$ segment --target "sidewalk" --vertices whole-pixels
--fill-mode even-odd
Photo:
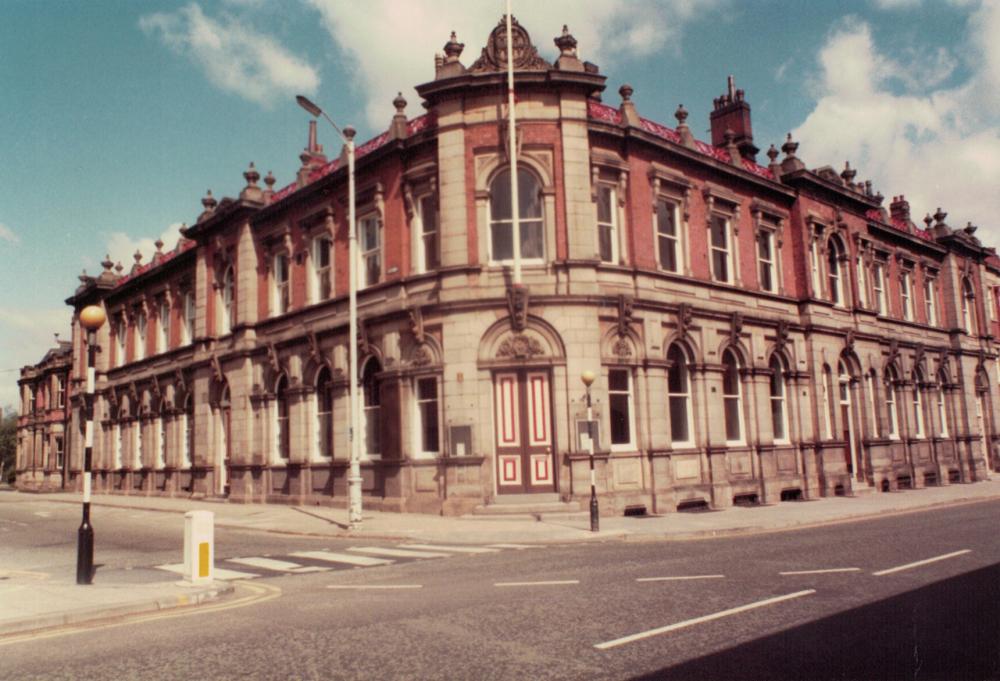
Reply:
[[[659,516],[625,517],[601,517],[599,533],[589,531],[589,513],[506,516],[447,517],[366,511],[361,530],[348,530],[346,510],[315,506],[245,505],[215,501],[131,496],[95,495],[92,514],[99,525],[102,506],[178,514],[199,509],[214,511],[216,526],[291,534],[363,539],[385,539],[458,544],[529,543],[548,544],[611,540],[679,540],[785,530],[980,501],[1000,500],[1000,479],[891,493],[873,493],[854,498],[839,497],[758,507],[736,507],[716,512],[675,513]],[[88,587],[77,586],[70,577],[51,579],[45,574],[0,570],[0,644],[12,637],[37,635],[44,629],[115,617],[189,606],[214,600],[234,589],[225,582],[197,588],[180,586],[175,580],[141,584],[110,572]],[[81,500],[78,494],[24,494],[7,492],[0,501],[44,501],[79,504]]]

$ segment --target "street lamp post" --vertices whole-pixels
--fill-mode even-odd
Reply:
[[[595,379],[594,372],[587,370],[581,373],[581,380],[586,388],[587,420],[588,444],[589,453],[590,487],[591,492],[590,501],[590,528],[593,533],[599,531],[599,508],[596,493],[596,477],[594,465],[594,450],[593,419],[591,393],[591,386]]]
[[[342,131],[321,108],[303,95],[298,95],[295,100],[304,109],[315,117],[323,116],[343,140],[348,165],[349,245],[349,385],[350,421],[349,433],[350,453],[350,467],[348,479],[349,499],[349,524],[351,529],[358,529],[362,521],[362,479],[360,471],[360,455],[358,433],[359,429],[357,333],[358,316],[357,311],[357,242],[356,219],[355,162],[354,138],[357,131],[351,126],[346,126]]]
[[[83,488],[82,522],[78,532],[77,585],[88,585],[92,583],[93,575],[94,532],[90,520],[91,482],[95,377],[95,368],[97,347],[97,331],[106,320],[106,315],[102,307],[95,305],[84,307],[79,316],[79,320],[86,332],[87,353],[86,384],[84,395],[85,426],[84,437]]]

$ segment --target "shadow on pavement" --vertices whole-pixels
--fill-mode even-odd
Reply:
[[[890,679],[960,681],[968,679],[1000,679],[1000,565],[993,565],[819,620],[639,677],[635,680],[671,679],[720,681],[742,679],[786,681]]]

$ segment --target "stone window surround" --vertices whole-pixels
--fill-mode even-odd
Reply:
[[[772,275],[774,287],[769,292],[785,295],[782,257],[781,257],[784,240],[784,227],[789,217],[788,213],[776,207],[756,199],[751,205],[751,213],[753,220],[755,238],[763,232],[770,232],[772,236]],[[759,261],[759,251],[754,258]]]
[[[628,194],[629,165],[616,154],[595,150],[591,155],[591,200],[594,205],[594,243],[595,257],[606,264],[624,265],[629,262],[626,233],[627,233],[626,209]],[[611,187],[614,201],[611,207],[613,224],[612,261],[603,261],[600,254],[598,222],[599,198],[599,189],[603,185]]]
[[[652,223],[654,244],[656,249],[657,268],[660,269],[657,223],[656,217],[659,201],[664,200],[674,205],[676,219],[678,275],[691,277],[691,257],[688,236],[689,232],[690,204],[692,185],[687,179],[653,161],[648,172],[651,189],[653,218]]]
[[[709,279],[715,283],[734,286],[739,288],[743,286],[740,267],[739,223],[741,202],[739,197],[720,186],[707,182],[702,189],[702,193],[706,209],[705,229],[710,232],[713,217],[723,217],[726,221],[728,245],[728,265],[729,269],[727,282],[716,280],[712,271],[711,234],[708,235],[707,243],[709,272]]]
[[[439,264],[441,252],[441,232],[437,169],[436,163],[423,163],[405,171],[402,186],[404,202],[410,233],[410,274],[421,274],[426,272],[423,243],[423,231],[422,212],[423,200],[432,196],[438,214],[437,247]]]

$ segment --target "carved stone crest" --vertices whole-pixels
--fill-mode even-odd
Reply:
[[[506,19],[502,17],[498,24],[491,33],[479,59],[475,61],[469,69],[470,72],[505,71],[507,67],[507,42]],[[519,23],[515,17],[511,17],[513,67],[519,70],[550,70],[552,66],[538,55],[537,48],[533,45],[527,32]]]
[[[527,326],[527,322],[529,302],[529,293],[527,287],[523,285],[511,285],[507,291],[507,300],[512,329],[514,332],[522,332]]]
[[[525,359],[545,354],[544,350],[540,342],[536,339],[521,333],[517,333],[505,338],[501,343],[497,351],[497,358],[506,358]]]
[[[631,346],[627,339],[624,336],[617,339],[612,348],[615,355],[621,359],[626,359],[632,356]]]
[[[413,351],[411,363],[415,366],[426,366],[434,362],[432,353],[426,344],[421,344]]]

